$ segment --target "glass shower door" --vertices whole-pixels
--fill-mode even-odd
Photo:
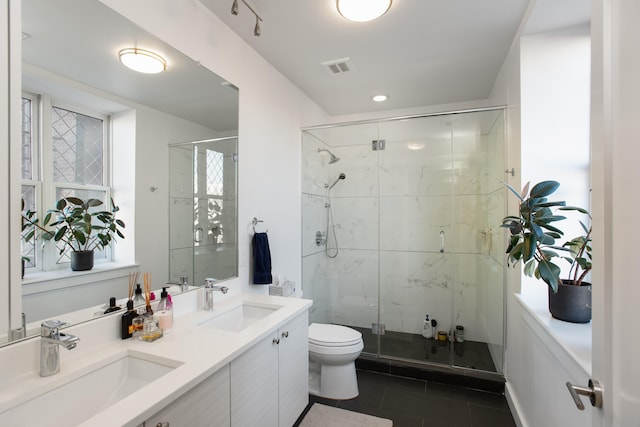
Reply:
[[[380,152],[379,214],[380,218],[379,260],[380,278],[380,323],[385,324],[385,335],[380,336],[380,355],[390,358],[450,365],[450,355],[447,342],[439,343],[435,338],[440,330],[448,331],[451,327],[452,287],[450,250],[452,230],[451,130],[445,117],[425,117],[407,120],[380,123],[380,138],[385,140],[385,150]],[[433,328],[430,323],[425,333],[432,339],[422,337],[426,315],[437,324]]]
[[[170,274],[172,278],[187,276],[190,285],[203,285],[205,278],[225,279],[237,275],[236,249],[236,158],[237,140],[233,137],[174,146],[170,147]]]

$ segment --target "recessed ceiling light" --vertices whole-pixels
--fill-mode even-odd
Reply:
[[[336,0],[337,11],[344,17],[349,20],[357,22],[365,22],[373,20],[381,16],[387,12],[391,6],[393,0]]]
[[[166,60],[158,54],[147,50],[135,48],[127,48],[121,50],[119,53],[119,57],[122,64],[131,69],[138,72],[151,74],[158,73],[166,70]]]
[[[372,97],[372,100],[376,102],[383,102],[387,100],[389,98],[385,95],[376,95]]]
[[[424,143],[409,143],[406,147],[410,150],[419,150],[424,148],[425,147]]]

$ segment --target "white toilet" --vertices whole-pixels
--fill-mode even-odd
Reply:
[[[312,323],[308,328],[309,342],[309,393],[316,396],[332,399],[343,400],[357,397],[359,393],[354,362],[361,353],[364,347],[361,333],[348,327],[336,325]]]

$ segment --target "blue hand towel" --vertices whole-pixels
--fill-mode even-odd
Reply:
[[[272,284],[271,265],[271,258],[267,233],[255,233],[252,240],[253,259],[254,263],[253,282],[255,284]]]

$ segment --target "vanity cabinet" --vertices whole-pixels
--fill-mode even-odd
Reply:
[[[219,370],[159,412],[144,422],[144,427],[179,427],[186,426],[229,427],[230,421],[229,364]]]
[[[291,427],[308,403],[308,312],[305,311],[259,342],[253,347],[231,362],[230,367],[231,399],[231,425],[236,427],[267,426]]]

